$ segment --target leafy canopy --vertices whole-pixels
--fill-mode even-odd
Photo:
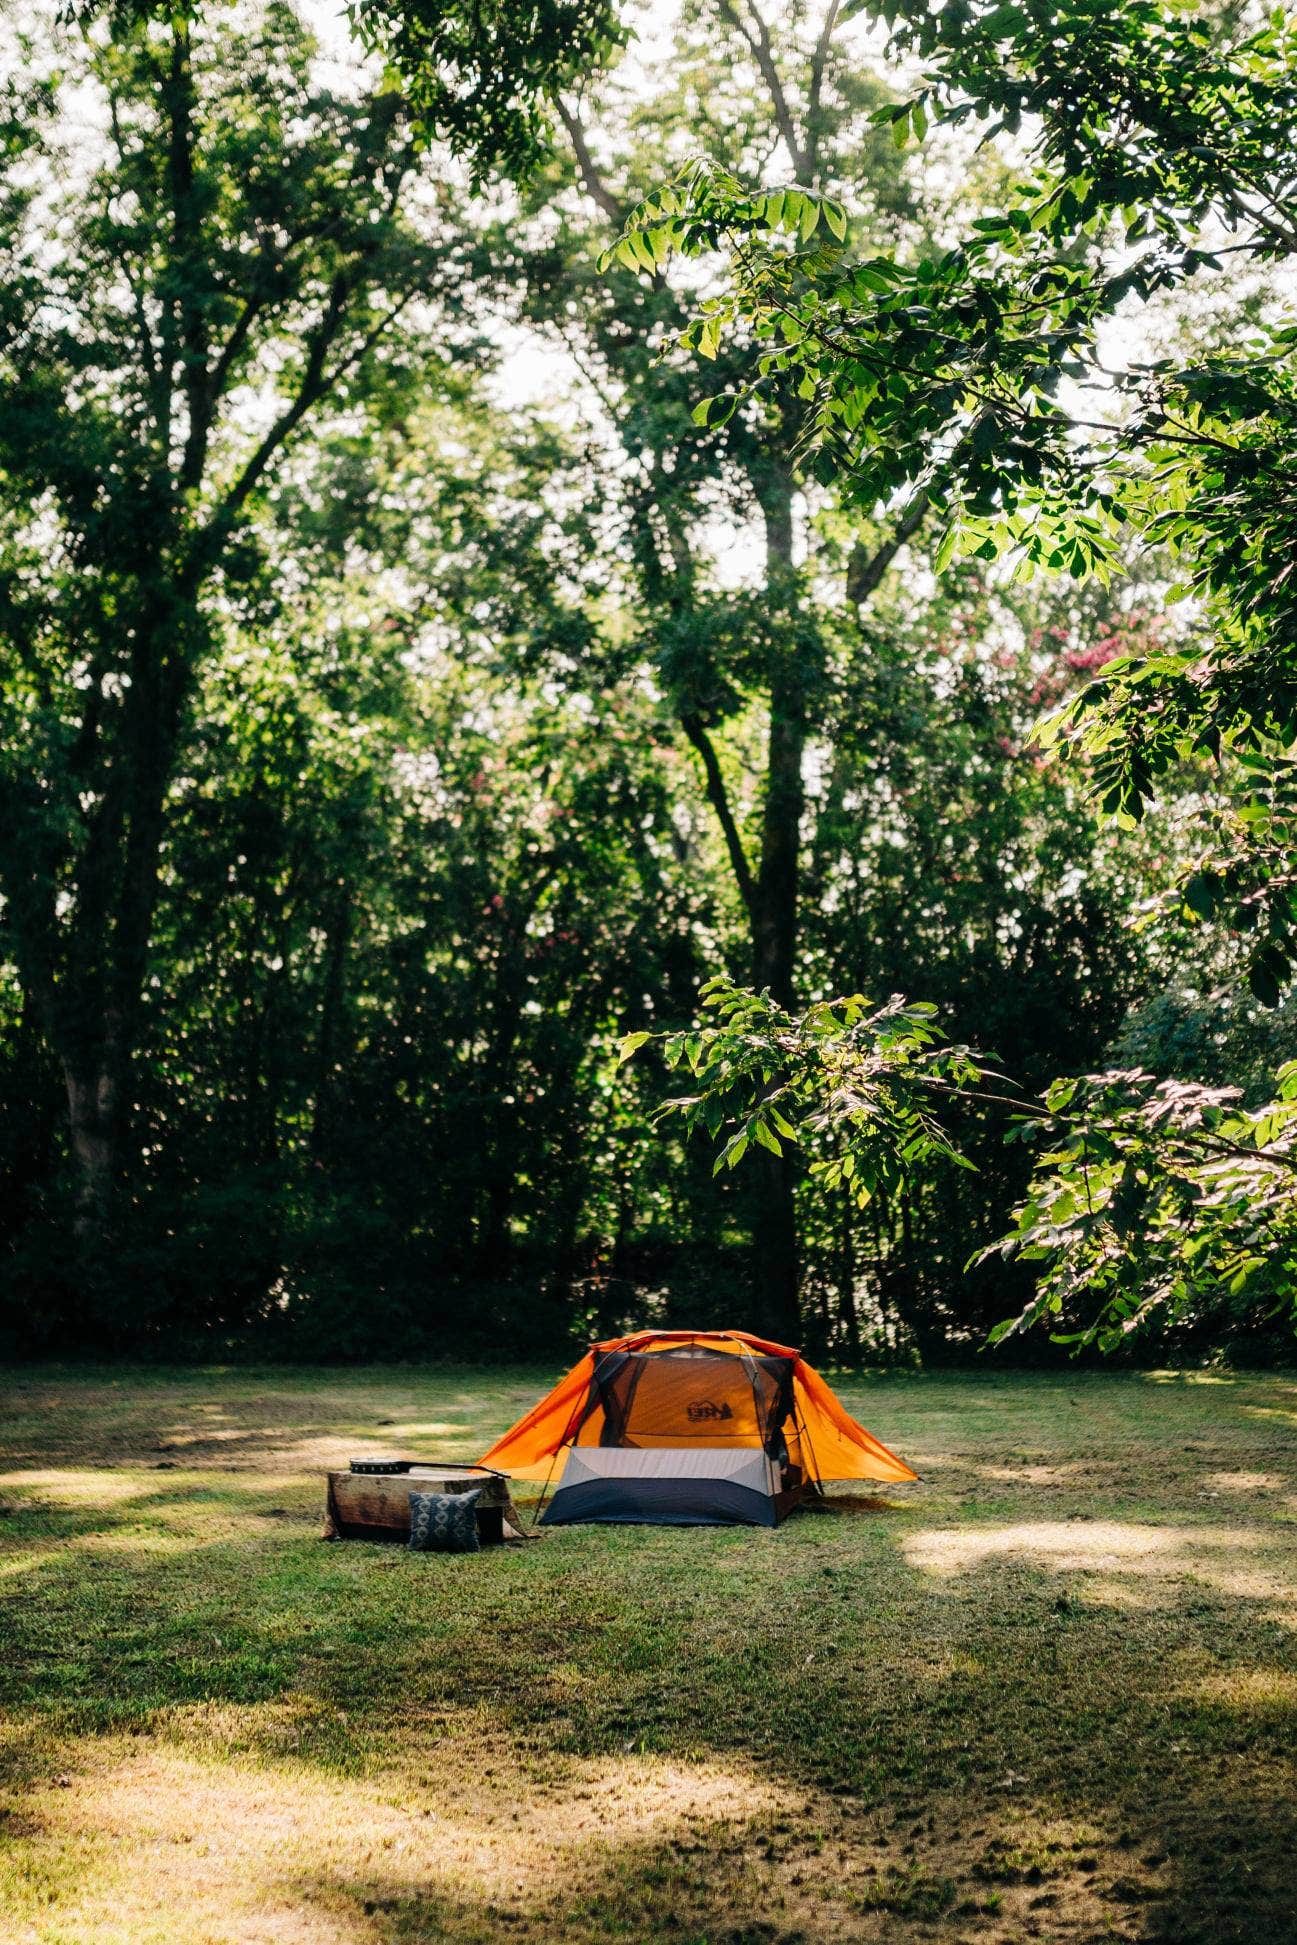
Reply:
[[[1059,1341],[1113,1348],[1149,1320],[1176,1321],[1198,1305],[1217,1306],[1223,1294],[1238,1313],[1258,1306],[1297,1319],[1297,1062],[1281,1067],[1277,1099],[1249,1112],[1238,1091],[1120,1071],[1055,1082],[1047,1093],[1045,1115],[1021,1120],[1018,1134],[1041,1147],[1037,1172],[1008,1237],[983,1253],[1041,1264],[1036,1296],[1020,1315],[995,1327],[994,1343],[1038,1321],[1071,1318],[1080,1299],[1100,1298],[1098,1310],[1078,1330],[1057,1332]]]
[[[449,0],[352,0],[347,9],[356,34],[385,57],[426,135],[446,141],[457,154],[469,156],[476,178],[497,170],[512,176],[527,175],[547,149],[550,109],[560,89],[608,62],[627,35],[610,0]]]
[[[700,162],[635,208],[611,256],[656,273],[675,255],[722,254],[729,278],[689,327],[686,340],[707,359],[740,322],[754,348],[739,386],[698,409],[709,424],[727,420],[751,398],[792,388],[803,402],[803,455],[861,511],[932,505],[944,520],[938,567],[966,558],[1106,579],[1128,550],[1127,532],[1174,559],[1212,626],[1208,647],[1160,643],[1114,659],[1040,731],[1045,746],[1082,759],[1109,814],[1133,824],[1175,767],[1209,757],[1238,779],[1180,896],[1186,919],[1225,917],[1248,938],[1251,991],[1274,1005],[1297,960],[1291,748],[1297,740],[1297,325],[1281,295],[1297,249],[1297,23],[1279,13],[1244,27],[1153,1],[952,0],[940,7],[888,5],[892,50],[921,68],[910,94],[878,111],[897,143],[1008,139],[1012,190],[945,252],[855,251],[847,211],[798,184],[755,191]],[[1232,1094],[1162,1084],[1137,1071],[1058,1083],[1032,1121],[1054,1132],[1005,1250],[1048,1265],[1027,1322],[1097,1296],[1100,1310],[1080,1335],[1110,1342],[1157,1309],[1181,1312],[1224,1279],[1237,1296],[1283,1303],[1291,1270],[1292,1069],[1284,1069],[1277,1101],[1249,1114]],[[1167,305],[1194,285],[1231,307],[1231,330],[1197,344],[1169,335]],[[1129,326],[1142,309],[1167,346],[1152,356]],[[1261,301],[1243,301],[1244,273],[1259,286]]]
[[[1230,37],[1216,21],[1157,4],[960,4],[892,12],[894,49],[925,64],[918,89],[879,111],[901,146],[940,127],[1026,143],[1010,196],[945,253],[855,252],[843,207],[794,185],[752,194],[723,172],[697,162],[633,211],[613,255],[648,272],[678,253],[724,252],[729,282],[690,325],[687,341],[708,358],[737,319],[751,323],[756,342],[742,388],[699,408],[712,424],[731,416],[744,396],[792,386],[806,403],[800,442],[821,473],[865,509],[927,501],[945,517],[939,566],[967,556],[1077,575],[1113,573],[1127,528],[1181,562],[1184,592],[1206,604],[1214,643],[1118,659],[1049,726],[1046,739],[1087,759],[1108,812],[1137,819],[1167,772],[1193,752],[1251,756],[1270,774],[1297,733],[1297,634],[1291,566],[1297,535],[1297,324],[1270,308],[1239,305],[1235,341],[1158,357],[1121,353],[1132,311],[1180,295],[1193,283],[1229,295],[1245,271],[1270,277],[1297,253],[1297,28],[1277,15],[1257,32]],[[1273,1002],[1297,950],[1291,875],[1280,864],[1293,836],[1289,810],[1256,793],[1245,803],[1224,864],[1198,876],[1193,901],[1257,932],[1250,977],[1258,996]]]

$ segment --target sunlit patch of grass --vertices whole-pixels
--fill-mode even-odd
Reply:
[[[413,1420],[408,1422],[395,1422],[391,1428],[384,1428],[384,1435],[394,1442],[404,1438],[446,1438],[460,1441],[480,1439],[482,1435],[480,1429],[474,1425],[434,1420],[424,1421]]]
[[[1160,1368],[1144,1373],[1145,1380],[1153,1384],[1197,1387],[1212,1386],[1229,1386],[1238,1382],[1233,1374],[1208,1371]]]
[[[57,1563],[60,1557],[56,1550],[33,1548],[19,1554],[11,1554],[6,1558],[0,1558],[0,1580],[14,1579],[24,1574],[39,1572]]]
[[[94,1469],[42,1468],[0,1474],[0,1492],[11,1501],[14,1494],[20,1495],[22,1506],[49,1506],[70,1508],[115,1506],[149,1496],[156,1490],[156,1482],[146,1475],[103,1467]]]
[[[1281,1406],[1269,1404],[1255,1404],[1247,1407],[1250,1416],[1263,1420],[1280,1420],[1287,1424],[1297,1424],[1297,1405],[1289,1406]]]
[[[1297,1668],[1258,1667],[1233,1669],[1227,1673],[1214,1673],[1203,1678],[1192,1691],[1193,1698],[1209,1705],[1235,1711],[1243,1715],[1260,1714],[1277,1717],[1297,1726]]]
[[[1257,1493],[1280,1491],[1293,1484],[1292,1478],[1281,1474],[1259,1471],[1221,1471],[1206,1475],[1204,1483],[1207,1489],[1222,1493],[1236,1493],[1250,1496]]]
[[[1188,1581],[1234,1597],[1271,1602],[1271,1617],[1289,1625],[1293,1591],[1290,1566],[1283,1558],[1273,1567],[1266,1557],[1274,1548],[1265,1530],[1193,1526],[1158,1527],[1105,1520],[1079,1522],[1041,1521],[1029,1524],[923,1531],[904,1542],[910,1563],[944,1580],[974,1571],[1000,1559],[1049,1568],[1056,1573],[1086,1575],[1086,1592],[1098,1600],[1116,1591],[1119,1605],[1147,1605],[1158,1588],[1164,1598],[1178,1599],[1178,1584]],[[1114,1582],[1114,1571],[1126,1577]]]
[[[662,1847],[685,1837],[693,1844],[742,1839],[749,1823],[779,1810],[778,1793],[761,1780],[717,1768],[632,1760],[569,1763],[562,1777],[521,1789],[507,1762],[498,1777],[438,1776],[437,1748],[410,1745],[406,1768],[344,1783],[286,1760],[200,1759],[163,1747],[109,1740],[74,1752],[83,1762],[61,1786],[32,1793],[29,1867],[9,1878],[10,1909],[29,1923],[54,1906],[59,1938],[208,1939],[363,1937],[366,1900],[416,1900],[463,1913],[467,1930],[492,1905],[519,1920],[542,1913],[564,1886],[581,1885],[594,1863],[606,1877],[613,1847]],[[73,1876],[50,1865],[69,1856],[76,1860]]]

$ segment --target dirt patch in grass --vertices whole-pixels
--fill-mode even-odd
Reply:
[[[0,1937],[41,1945],[405,1945],[424,1940],[733,1945],[932,1940],[939,1944],[1296,1942],[1297,1476],[1297,1384],[1281,1376],[1194,1384],[1164,1376],[887,1380],[843,1388],[865,1422],[924,1469],[919,1487],[851,1494],[778,1530],[566,1528],[533,1545],[456,1561],[318,1541],[322,1468],[366,1449],[474,1457],[552,1373],[423,1374],[12,1372],[0,1398]]]

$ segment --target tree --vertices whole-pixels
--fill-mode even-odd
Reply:
[[[1100,1064],[1128,1006],[1144,987],[1144,939],[1131,936],[1123,915],[1145,888],[1132,869],[1131,840],[1105,830],[1077,774],[1041,760],[1029,740],[1042,700],[1070,694],[1091,668],[1150,632],[1137,615],[1115,617],[1098,590],[1079,592],[1063,607],[1054,587],[995,589],[975,563],[952,573],[918,605],[901,584],[874,610],[868,632],[847,635],[833,664],[833,704],[811,793],[815,814],[807,861],[804,966],[813,993],[923,994],[956,1042],[977,1043],[1031,1096],[1062,1069]],[[946,1132],[973,1168],[959,1167],[935,1152],[856,1210],[844,1185],[828,1192],[809,1177],[799,1198],[807,1300],[833,1348],[857,1358],[872,1341],[926,1355],[973,1342],[1032,1290],[1030,1267],[969,1269],[969,1259],[1022,1197],[1032,1168],[1029,1150],[1005,1143],[1006,1111],[972,1098],[946,1103]]]
[[[1297,59],[1282,25],[1229,39],[1216,24],[1147,1],[1115,8],[966,5],[897,19],[895,46],[930,63],[918,93],[879,112],[901,144],[940,125],[987,124],[982,138],[1039,127],[1004,211],[977,218],[960,244],[940,254],[858,256],[833,205],[812,197],[753,192],[707,162],[632,213],[621,251],[663,261],[672,253],[729,249],[731,288],[705,312],[711,339],[740,317],[756,328],[749,388],[794,375],[808,400],[801,447],[829,480],[865,505],[927,503],[944,516],[939,560],[1006,558],[1021,571],[1113,572],[1123,522],[1186,563],[1186,590],[1206,601],[1217,629],[1214,647],[1114,660],[1052,731],[1091,756],[1106,809],[1135,818],[1168,768],[1198,749],[1252,763],[1272,791],[1287,774],[1282,753],[1297,731],[1292,675],[1293,391],[1297,332],[1239,299],[1243,343],[1180,360],[1131,357],[1113,374],[1100,335],[1106,320],[1206,279],[1281,266],[1297,246],[1297,186],[1290,163],[1297,118]],[[1268,803],[1262,787],[1233,834],[1238,843],[1195,880],[1192,898],[1204,909],[1234,909],[1256,934],[1250,973],[1259,996],[1276,997],[1293,934],[1286,789]]]
[[[821,575],[833,575],[832,602],[863,616],[922,524],[922,511],[860,523],[849,555],[822,546],[805,477],[791,455],[804,410],[791,387],[720,427],[697,416],[702,387],[681,356],[656,356],[689,321],[690,295],[656,272],[643,284],[629,265],[600,278],[590,259],[613,240],[634,190],[683,140],[700,138],[729,166],[752,175],[776,152],[800,178],[824,187],[847,181],[860,202],[860,233],[879,235],[899,217],[921,224],[897,182],[889,146],[867,122],[879,91],[834,52],[834,7],[775,23],[751,0],[686,8],[671,81],[653,103],[628,106],[608,87],[561,95],[557,112],[568,138],[577,203],[558,164],[535,183],[531,208],[541,235],[530,249],[501,229],[493,241],[502,275],[515,260],[525,289],[525,317],[561,341],[601,400],[622,453],[612,479],[621,534],[635,570],[625,597],[636,617],[636,647],[695,762],[730,880],[748,976],[782,1005],[791,1005],[798,985],[808,752],[828,706]],[[757,1308],[768,1330],[796,1336],[799,1319],[795,1168],[767,1151],[752,1205]],[[719,518],[744,532],[749,572],[719,572],[712,529]]]
[[[713,420],[793,377],[807,405],[799,446],[808,463],[863,506],[935,507],[945,523],[938,561],[1008,559],[1018,572],[1112,573],[1122,523],[1186,562],[1187,590],[1207,606],[1215,639],[1114,658],[1044,733],[1089,764],[1106,811],[1133,823],[1173,767],[1205,755],[1245,773],[1219,841],[1186,880],[1184,911],[1203,919],[1224,911],[1251,937],[1249,979],[1260,999],[1276,1002],[1297,949],[1297,875],[1292,872],[1290,748],[1297,733],[1297,655],[1291,575],[1297,330],[1242,306],[1243,344],[1107,369],[1102,328],[1122,308],[1179,293],[1203,278],[1286,263],[1297,244],[1297,63],[1290,28],[1276,18],[1257,31],[1233,31],[1146,0],[1118,7],[960,4],[892,14],[894,47],[927,63],[918,91],[879,112],[901,146],[941,123],[1027,138],[1029,152],[1002,212],[979,217],[956,247],[926,255],[891,249],[864,258],[849,243],[842,209],[817,194],[748,185],[705,158],[632,211],[615,254],[655,269],[675,254],[728,253],[730,287],[706,304],[689,341],[710,352],[735,325],[756,339],[741,385],[702,409]],[[1014,1247],[1054,1261],[1042,1307],[1089,1290],[1101,1304],[1089,1331],[1108,1339],[1157,1308],[1191,1303],[1195,1278],[1175,1273],[1176,1257],[1250,1288],[1258,1267],[1239,1238],[1239,1221],[1257,1248],[1249,1201],[1267,1210],[1283,1258],[1286,1095],[1242,1121],[1227,1098],[1175,1103],[1138,1072],[1086,1087],[1087,1110],[1059,1156],[1057,1140],[1020,1215]],[[1218,1195],[1184,1161],[1206,1125],[1215,1162],[1232,1144],[1243,1164]],[[1142,1257],[1127,1247],[1133,1194],[1150,1227]],[[1126,1286],[1153,1276],[1145,1301]],[[1095,1175],[1095,1148],[1113,1168]],[[1087,1197],[1078,1215],[1077,1168]]]
[[[397,327],[415,303],[455,316],[452,244],[433,219],[407,220],[416,160],[414,137],[399,93],[332,94],[315,80],[312,40],[287,6],[238,17],[213,9],[98,18],[42,47],[27,37],[8,97],[7,142],[28,157],[3,197],[5,349],[0,360],[0,490],[7,508],[0,599],[10,663],[0,702],[0,875],[6,930],[26,994],[64,1076],[80,1229],[91,1238],[103,1220],[123,1166],[171,792],[186,750],[195,694],[222,618],[242,603],[258,559],[257,518],[311,426],[331,410],[363,411],[370,395],[407,377],[413,355]],[[72,91],[103,122],[88,170],[64,169],[62,111]]]
[[[652,93],[586,72],[555,40],[597,15],[541,6],[517,22],[514,68],[488,74],[476,57],[509,39],[506,9],[424,10],[424,49],[327,85],[291,12],[172,12],[126,0],[87,8],[67,44],[23,45],[8,100],[15,153],[2,214],[11,257],[0,489],[10,514],[0,597],[14,651],[0,680],[1,1216],[11,1330],[223,1348],[245,1340],[350,1355],[505,1324],[517,1343],[618,1324],[646,1299],[688,1322],[734,1296],[743,1231],[755,1232],[764,1324],[857,1356],[876,1328],[907,1344],[967,1341],[988,1300],[957,1268],[1027,1193],[1034,1151],[998,1135],[1052,1073],[1097,1063],[1132,982],[1114,923],[1128,866],[1083,802],[1087,765],[1044,768],[1026,741],[1032,700],[1062,710],[1098,668],[1187,651],[1189,635],[1082,581],[1010,586],[997,558],[954,557],[934,594],[923,546],[943,512],[944,433],[914,393],[932,487],[868,503],[827,465],[800,306],[858,255],[910,267],[1006,182],[988,150],[948,195],[893,146],[888,89],[825,13],[768,17],[743,0],[687,0],[671,69]],[[715,1180],[702,1145],[652,1136],[663,1062],[616,1071],[615,1034],[688,1021],[707,966],[765,989],[728,1021],[758,1116],[771,1089],[802,1146],[773,1123]],[[503,309],[567,360],[580,417],[492,410],[480,380]],[[669,252],[731,238],[779,304],[759,315]],[[941,1043],[927,1011],[824,997],[901,988],[937,1003],[954,1042],[989,1041],[1016,1084]],[[707,163],[620,239],[621,212],[702,139]],[[62,155],[73,112],[103,124],[75,170]],[[81,1253],[66,1250],[66,1172],[74,1139]],[[433,182],[417,156],[436,128],[456,151]],[[696,214],[743,197],[760,234]],[[834,1065],[844,1115],[816,1113],[816,1086]],[[855,1113],[855,1086],[887,1089],[896,1113]],[[397,10],[361,22],[380,43]],[[492,200],[487,175],[522,172]]]
[[[649,1139],[646,1104],[613,1083],[615,1025],[634,1007],[678,1014],[692,1004],[713,893],[690,882],[665,787],[663,741],[651,698],[633,691],[557,689],[547,670],[563,654],[587,653],[586,577],[593,571],[583,511],[563,493],[563,441],[515,413],[505,424],[466,381],[434,400],[397,386],[365,420],[342,414],[316,427],[263,512],[238,607],[219,617],[190,702],[182,765],[169,794],[150,959],[133,1064],[133,1123],[113,1212],[111,1265],[92,1282],[69,1256],[54,1200],[59,1152],[51,1137],[48,1060],[0,963],[0,1051],[15,1116],[0,1123],[6,1276],[0,1328],[16,1346],[157,1344],[197,1354],[248,1342],[318,1357],[499,1340],[546,1349],[581,1315],[630,1299],[624,1279],[658,1237],[654,1277],[709,1241],[690,1204],[697,1168]]]

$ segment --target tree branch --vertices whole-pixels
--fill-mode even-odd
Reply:
[[[624,220],[624,207],[620,200],[606,184],[590,151],[584,127],[577,112],[569,108],[561,97],[556,97],[557,110],[571,143],[579,174],[590,197],[616,227],[620,228]]]
[[[795,179],[807,182],[809,159],[802,147],[774,55],[768,28],[753,0],[744,0],[745,12],[753,23],[751,32],[730,0],[721,0],[720,13],[739,34],[751,52],[769,92],[777,124],[789,154]]]
[[[720,823],[730,861],[746,913],[751,921],[755,919],[756,891],[754,879],[731,808],[716,751],[697,712],[683,712],[680,717],[681,726],[686,736],[697,751],[703,764],[707,797]]]
[[[327,304],[308,340],[308,351],[300,382],[295,395],[266,433],[221,503],[217,518],[228,521],[242,506],[274,455],[310,408],[323,395],[325,358],[341,327],[351,289],[351,279],[341,271],[333,278]]]
[[[818,157],[823,84],[828,55],[842,0],[829,0],[811,61],[806,123],[807,127],[807,145],[808,177],[813,179],[818,173]]]
[[[249,296],[239,316],[229,332],[212,368],[210,378],[210,393],[214,403],[224,396],[225,385],[235,361],[249,337],[254,323],[264,311],[270,299],[266,291]]]
[[[847,567],[847,598],[859,607],[873,595],[900,550],[920,528],[929,509],[928,496],[922,492],[913,501],[888,539],[867,559],[859,546],[854,548]]]
[[[179,476],[181,491],[196,486],[202,476],[213,415],[207,368],[209,336],[205,304],[207,267],[205,262],[194,167],[196,93],[193,75],[188,24],[179,14],[173,19],[170,62],[161,92],[167,119],[167,184],[170,203],[172,267],[178,279],[180,381],[188,419]]]
[[[341,326],[355,279],[339,273],[332,284],[329,301],[312,335],[307,360],[297,392],[250,457],[205,530],[206,535],[228,525],[241,508],[274,457],[309,410],[334,388],[341,377],[354,368],[404,311],[416,293],[411,290],[392,306],[347,355],[326,372],[324,363]]]
[[[142,289],[132,272],[131,261],[125,245],[113,251],[114,258],[130,291],[147,387],[152,399],[154,419],[160,442],[165,447],[169,434],[169,413],[165,380],[144,303]],[[127,158],[116,93],[110,88],[108,95],[110,126],[119,162],[124,168]],[[110,208],[105,206],[105,218],[111,218]]]

